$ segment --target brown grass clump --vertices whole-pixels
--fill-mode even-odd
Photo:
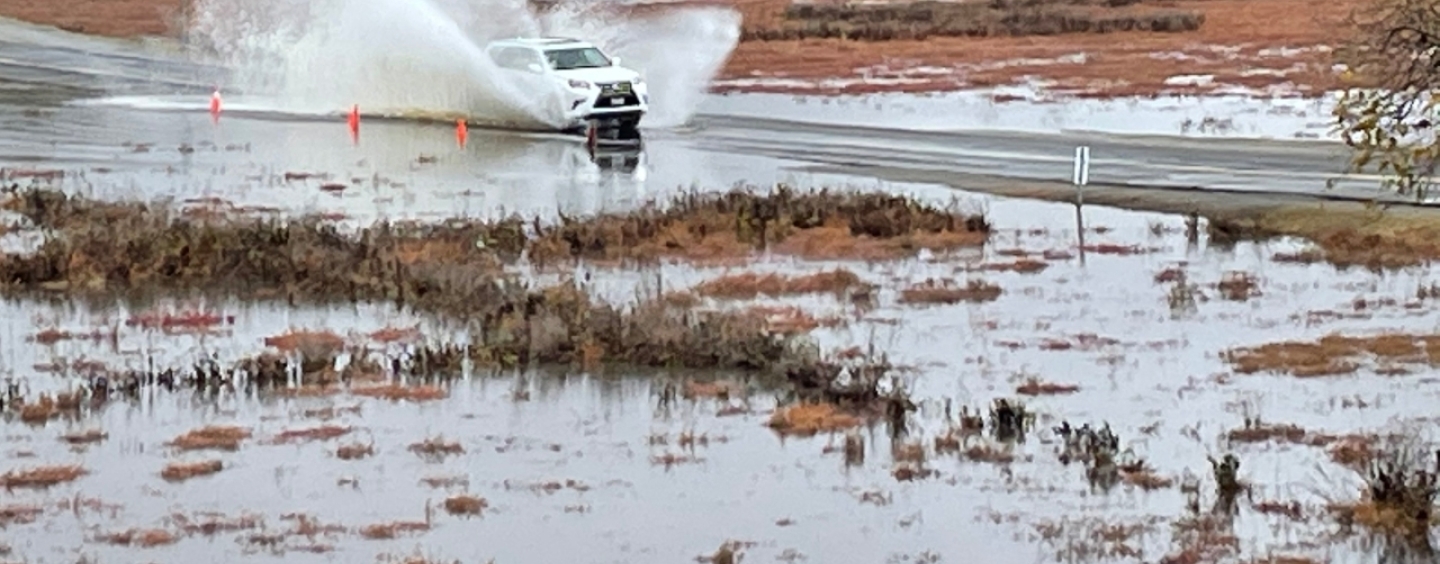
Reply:
[[[484,509],[488,507],[488,502],[483,498],[475,496],[462,494],[450,497],[445,500],[444,505],[445,510],[452,515],[462,515],[477,516],[481,514]]]
[[[138,546],[145,548],[174,544],[179,539],[174,534],[162,529],[146,529],[142,530],[130,529],[130,530],[108,534],[104,536],[104,541],[110,544],[125,546]]]
[[[0,476],[0,485],[7,489],[21,488],[44,489],[59,484],[73,481],[89,473],[84,468],[78,465],[61,465],[59,466],[48,466],[25,469],[12,470]]]
[[[1299,444],[1307,444],[1311,442],[1311,435],[1304,429],[1291,424],[1269,424],[1256,421],[1247,421],[1244,427],[1230,430],[1226,435],[1227,439],[1234,442],[1255,443],[1272,441]]]
[[[899,302],[903,304],[954,304],[962,302],[982,302],[995,301],[1003,292],[999,286],[980,280],[970,280],[963,286],[957,286],[950,280],[940,281],[929,279],[923,282],[902,290]]]
[[[240,443],[251,436],[251,432],[247,429],[233,426],[216,426],[212,425],[190,431],[176,438],[168,444],[181,450],[197,450],[208,449],[230,451],[238,450]]]
[[[568,221],[552,229],[543,229],[531,246],[532,257],[545,264],[559,259],[582,258],[604,260],[652,260],[662,258],[702,260],[741,258],[768,247],[771,252],[817,259],[881,259],[908,256],[921,249],[941,250],[980,245],[988,238],[989,226],[982,217],[922,204],[906,198],[878,193],[802,192],[781,185],[764,196],[743,189],[715,195],[685,194],[662,206],[650,206],[637,211]]]
[[[374,540],[384,540],[397,538],[403,534],[427,531],[431,528],[429,524],[422,522],[413,522],[398,521],[389,523],[368,525],[360,528],[359,533],[363,538]]]
[[[1313,241],[1315,248],[1284,256],[1277,256],[1276,261],[1309,263],[1324,262],[1343,267],[1359,266],[1375,270],[1410,267],[1440,259],[1440,229],[1431,215],[1419,210],[1392,209],[1382,212],[1375,210],[1340,210],[1298,207],[1277,210],[1257,218],[1243,218],[1217,224],[1212,218],[1211,226],[1222,225],[1237,238],[1262,239],[1284,236],[1298,236]]]
[[[963,455],[968,460],[996,464],[1008,464],[1014,461],[1015,457],[1013,453],[1005,449],[988,444],[981,443],[970,446],[963,451]]]
[[[392,401],[405,401],[418,402],[444,399],[448,397],[448,392],[442,388],[427,385],[413,386],[404,386],[397,384],[352,388],[351,393],[360,396],[385,399]]]
[[[1049,264],[1048,262],[1025,258],[1021,258],[1011,262],[995,263],[988,263],[969,269],[976,271],[1001,272],[1015,272],[1025,274],[1038,273],[1048,268]]]
[[[693,291],[704,296],[738,300],[753,299],[761,295],[773,297],[804,294],[825,293],[843,295],[848,289],[860,287],[863,283],[857,275],[846,269],[833,270],[799,276],[789,276],[781,274],[759,274],[750,272],[728,275],[707,281],[695,287]]]
[[[319,441],[329,440],[349,434],[353,429],[349,427],[343,427],[331,425],[322,425],[322,426],[300,429],[287,429],[276,435],[274,442],[278,444],[283,443]]]
[[[1222,357],[1240,373],[1273,372],[1305,377],[1350,374],[1360,369],[1360,360],[1371,359],[1387,363],[1440,364],[1440,334],[1416,335],[1390,333],[1372,336],[1350,337],[1332,334],[1313,342],[1288,341],[1233,349],[1224,352]]]
[[[451,455],[457,455],[462,454],[466,451],[458,442],[450,441],[437,436],[409,445],[408,450],[417,454],[423,458],[434,460],[439,460]]]
[[[1045,382],[1033,377],[1028,379],[1015,390],[1018,394],[1031,396],[1071,394],[1079,391],[1079,386],[1075,385]]]
[[[108,434],[98,429],[91,429],[82,432],[68,433],[62,436],[61,439],[66,442],[73,445],[88,444],[104,441],[108,438]]]
[[[1299,503],[1294,501],[1287,503],[1267,500],[1255,503],[1252,508],[1259,513],[1273,515],[1280,515],[1295,521],[1301,521],[1304,517],[1303,509]]]
[[[265,338],[263,343],[267,346],[273,347],[283,352],[337,351],[343,349],[345,342],[344,338],[330,331],[298,330],[292,330],[283,334]]]
[[[1376,452],[1372,446],[1377,440],[1373,437],[1345,437],[1336,442],[1330,447],[1329,452],[1332,461],[1336,463],[1356,471],[1362,471],[1370,466],[1376,457]]]
[[[442,488],[459,487],[468,485],[469,481],[467,477],[463,476],[428,476],[420,479],[420,483],[432,488],[438,489]]]
[[[832,432],[852,428],[863,424],[862,419],[844,411],[835,405],[828,403],[803,403],[782,407],[777,409],[767,424],[771,428],[784,435],[809,436],[822,432]]]
[[[794,335],[806,333],[821,327],[836,327],[843,324],[845,320],[835,317],[818,317],[799,307],[793,306],[754,306],[743,310],[745,314],[753,315],[764,320],[765,327],[771,332],[784,335]]]
[[[1242,301],[1260,295],[1258,278],[1247,272],[1239,271],[1231,271],[1224,274],[1216,286],[1222,296],[1233,301]]]
[[[34,523],[44,512],[44,508],[39,506],[23,505],[6,505],[0,507],[0,528],[4,528],[14,524],[27,524]]]
[[[342,460],[357,460],[369,457],[376,454],[372,444],[354,443],[338,446],[335,455]]]
[[[1420,449],[1418,440],[1411,436],[1396,436],[1377,442],[1376,452],[1370,465],[1360,472],[1365,484],[1357,502],[1332,506],[1331,509],[1344,524],[1355,523],[1387,534],[1402,535],[1411,539],[1424,541],[1433,527],[1440,524],[1440,515],[1435,511],[1436,501],[1440,496],[1440,450]]]
[[[175,462],[169,463],[161,470],[161,477],[168,481],[175,482],[184,481],[196,477],[214,474],[222,470],[224,466],[220,459],[194,462]]]
[[[1165,489],[1174,485],[1174,479],[1160,475],[1153,471],[1147,468],[1141,468],[1133,472],[1121,471],[1121,478],[1126,483],[1147,490]]]
[[[77,393],[62,392],[54,395],[46,393],[41,394],[35,402],[19,404],[20,418],[23,422],[33,424],[42,424],[66,412],[76,412],[80,409],[81,399]]]

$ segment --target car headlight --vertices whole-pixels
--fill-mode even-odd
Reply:
[[[567,81],[571,88],[586,90],[590,89],[592,85],[587,81],[575,79],[571,79]]]

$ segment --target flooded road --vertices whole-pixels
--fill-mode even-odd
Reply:
[[[1212,245],[1204,235],[1189,239],[1185,217],[1087,207],[1080,231],[1073,206],[974,195],[935,185],[899,184],[808,172],[811,165],[837,164],[1065,179],[1074,144],[1094,146],[1093,182],[1229,184],[1297,191],[1312,189],[1326,165],[1339,169],[1335,148],[1319,143],[884,129],[746,116],[744,99],[713,98],[689,128],[649,132],[643,151],[591,156],[577,138],[474,130],[461,148],[451,126],[367,119],[353,142],[342,118],[271,109],[235,95],[217,124],[203,111],[211,77],[147,50],[0,28],[0,166],[19,172],[67,171],[55,181],[72,192],[113,199],[163,197],[273,212],[319,212],[356,220],[619,211],[693,187],[716,191],[737,183],[869,187],[983,210],[994,231],[984,249],[877,263],[801,261],[766,256],[746,266],[752,272],[796,275],[843,267],[877,288],[872,307],[825,295],[702,300],[707,307],[797,307],[832,322],[811,332],[824,350],[876,347],[905,369],[898,381],[920,404],[907,435],[890,436],[882,424],[856,432],[866,456],[846,461],[844,434],[784,438],[765,426],[788,393],[744,373],[632,371],[628,369],[464,371],[439,399],[394,401],[347,392],[252,396],[225,390],[210,398],[182,388],[30,425],[9,416],[1,469],[78,463],[87,474],[48,489],[15,489],[0,500],[0,555],[36,562],[201,560],[327,562],[691,562],[734,540],[747,561],[916,563],[965,562],[982,549],[987,562],[1162,562],[1173,554],[1214,557],[1170,562],[1401,562],[1392,552],[1336,537],[1330,504],[1357,498],[1363,481],[1314,436],[1403,432],[1429,438],[1440,387],[1424,357],[1355,353],[1345,373],[1304,377],[1272,372],[1243,373],[1221,351],[1284,339],[1313,340],[1329,335],[1430,335],[1440,324],[1433,301],[1436,270],[1416,267],[1384,275],[1283,259],[1306,248],[1298,241]],[[147,302],[0,301],[0,372],[32,392],[72,389],[100,365],[118,370],[236,360],[275,348],[266,339],[297,330],[333,331],[353,350],[410,360],[419,342],[467,343],[467,332],[391,306],[289,307],[279,303],[191,297]],[[1164,484],[1089,484],[1083,465],[1058,460],[1060,422],[1109,426]],[[1194,478],[1207,508],[1214,500],[1209,455],[1241,456],[1240,477],[1252,487],[1215,541],[1191,540],[1184,484]],[[1019,399],[1037,416],[1027,441],[969,437],[963,450],[939,448],[962,406],[983,411],[1002,398]],[[679,290],[735,272],[730,268],[672,264],[636,270],[586,265],[599,295],[623,303],[651,281]],[[933,280],[982,281],[1000,289],[990,300],[916,301],[906,293]],[[234,449],[183,450],[173,443],[182,433],[209,425],[237,425],[252,435]],[[1231,440],[1231,432],[1257,419],[1299,427],[1307,439]],[[694,381],[730,381],[737,391],[664,401],[668,389]],[[166,464],[215,460],[223,469],[186,481],[161,477]],[[219,320],[196,327],[146,321],[197,312]],[[444,507],[462,494],[485,498],[478,516]],[[917,462],[913,444],[930,475],[902,479],[898,469]],[[1253,275],[1255,292],[1230,290],[1235,272]],[[1039,380],[1073,389],[1027,394],[1019,390]],[[428,438],[456,443],[437,456],[416,445]],[[71,436],[93,428],[108,435],[92,441]],[[415,341],[381,338],[414,329]]]
[[[241,205],[267,205],[361,216],[447,213],[503,204],[510,211],[550,209],[589,211],[661,197],[681,186],[724,187],[740,182],[768,185],[807,165],[850,165],[942,171],[1023,179],[1068,180],[1075,146],[1092,146],[1091,183],[1223,188],[1373,198],[1376,178],[1350,175],[1327,191],[1324,183],[1345,169],[1345,149],[1337,144],[1308,141],[1210,139],[1081,133],[1048,134],[994,130],[941,131],[946,119],[926,124],[900,115],[866,117],[864,100],[853,102],[864,126],[847,125],[776,96],[709,96],[686,129],[649,131],[643,151],[616,151],[591,160],[579,138],[473,130],[467,148],[457,148],[452,126],[366,120],[359,144],[352,143],[345,128],[342,108],[278,108],[261,100],[248,104],[242,94],[227,98],[227,112],[217,125],[205,112],[211,85],[223,83],[224,71],[183,62],[169,47],[86,37],[0,21],[0,164],[89,168],[94,174],[115,175],[100,185],[145,186],[148,196],[205,197],[218,190],[242,193]],[[351,187],[339,196],[317,194],[313,187],[272,185],[284,172],[322,174]],[[1053,109],[1013,103],[1000,111],[1053,113]],[[412,194],[404,188],[383,196],[377,190],[422,182],[430,187]],[[894,127],[876,127],[887,118]]]

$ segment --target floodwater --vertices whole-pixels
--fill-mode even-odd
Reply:
[[[866,432],[866,461],[848,467],[831,436],[783,440],[764,425],[781,394],[754,385],[745,399],[658,402],[666,377],[745,378],[737,374],[660,375],[622,370],[467,373],[442,401],[403,403],[357,397],[201,398],[187,392],[161,393],[41,427],[9,422],[1,468],[82,463],[91,474],[48,490],[7,492],[3,505],[43,504],[47,512],[33,523],[12,523],[0,533],[11,559],[33,562],[218,560],[310,562],[359,562],[417,554],[464,562],[688,562],[736,539],[749,562],[956,562],[978,553],[998,564],[1076,560],[1083,547],[1113,553],[1081,561],[1158,562],[1175,548],[1168,524],[1186,511],[1177,488],[1092,490],[1078,465],[1059,464],[1050,428],[1060,422],[1108,424],[1163,477],[1199,476],[1211,500],[1207,456],[1235,452],[1258,501],[1298,502],[1303,520],[1242,508],[1234,524],[1239,560],[1276,554],[1347,563],[1392,562],[1382,553],[1324,539],[1334,528],[1323,506],[1359,496],[1359,480],[1315,446],[1223,443],[1247,415],[1335,434],[1429,429],[1440,381],[1423,373],[1379,377],[1369,364],[1353,375],[1313,378],[1234,374],[1217,354],[1226,348],[1327,335],[1434,331],[1440,316],[1415,293],[1436,279],[1430,268],[1385,275],[1273,261],[1304,246],[1291,241],[1213,248],[1203,239],[1188,245],[1182,217],[1085,207],[1085,245],[1139,245],[1153,253],[1081,255],[1073,206],[972,195],[945,187],[903,185],[790,171],[801,162],[715,152],[684,129],[654,132],[635,170],[601,169],[575,140],[475,131],[461,150],[447,127],[367,120],[355,145],[341,122],[224,115],[217,127],[205,113],[75,103],[72,88],[36,80],[6,93],[0,115],[7,129],[0,167],[81,171],[60,181],[69,189],[105,197],[222,198],[237,205],[343,214],[354,219],[619,210],[688,186],[717,190],[736,182],[858,186],[983,207],[997,231],[986,251],[870,265],[762,260],[752,269],[796,273],[845,266],[881,287],[876,309],[861,312],[830,297],[767,300],[846,320],[813,335],[827,350],[872,345],[906,368],[902,381],[920,404],[909,436],[927,445],[944,427],[943,404],[984,408],[994,398],[1011,398],[1027,376],[1080,387],[1075,394],[1023,398],[1040,422],[1009,465],[929,453],[934,476],[897,481],[884,426]],[[181,301],[131,306],[12,301],[0,305],[0,368],[36,392],[74,385],[52,367],[93,360],[118,368],[236,359],[265,350],[264,338],[298,328],[335,331],[359,342],[378,328],[418,326],[430,339],[464,342],[465,334],[383,306],[294,309],[271,304]],[[255,529],[186,534],[174,545],[108,546],[98,536],[131,528],[180,530],[176,514],[199,520],[204,513],[259,517]],[[917,306],[897,303],[897,291],[927,278],[988,280],[1005,291],[992,303]],[[684,287],[726,272],[672,265],[640,272],[596,271],[602,294],[620,301],[657,275],[668,288]],[[206,309],[235,319],[207,334],[171,334],[125,324],[133,315],[154,310]],[[242,424],[256,433],[236,452],[172,453],[163,443],[206,424]],[[1157,273],[1182,262],[1204,296],[1193,312],[1175,315]],[[1052,256],[1040,273],[970,272],[968,266],[1009,261],[1000,250]],[[267,444],[278,432],[323,424],[354,427],[347,437],[301,444]],[[174,485],[158,476],[166,461],[223,460],[221,472]],[[1229,270],[1259,276],[1261,294],[1239,302],[1221,299],[1213,286]],[[458,441],[466,452],[433,462],[408,451],[408,445],[438,435]],[[431,528],[386,540],[362,539],[359,528],[397,521],[428,521]],[[464,491],[487,499],[482,517],[460,518],[438,509],[445,498]],[[296,512],[337,528],[268,545],[250,541],[294,529]],[[1100,547],[1094,539],[1104,524],[1144,524],[1145,534]],[[28,339],[49,328],[116,335],[43,344]],[[329,173],[344,191],[322,192],[319,180],[284,181],[285,172]],[[91,446],[70,446],[61,434],[102,428],[110,437]],[[374,457],[341,461],[337,446],[373,440]],[[326,422],[305,412],[355,406]],[[462,480],[438,489],[421,482],[431,476]],[[1356,298],[1396,302],[1356,310]],[[706,438],[681,447],[680,433]]]

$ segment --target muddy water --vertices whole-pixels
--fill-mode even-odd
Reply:
[[[1272,253],[1299,249],[1299,242],[1239,246],[1232,251],[1186,245],[1182,218],[1087,208],[1086,243],[1154,247],[1154,253],[1052,260],[1043,272],[966,274],[964,266],[1010,259],[969,253],[875,266],[762,261],[755,269],[792,273],[844,265],[883,287],[877,309],[860,313],[830,297],[759,300],[847,318],[845,326],[814,333],[826,348],[873,345],[910,369],[902,379],[923,406],[912,422],[912,437],[925,442],[942,428],[942,402],[975,406],[1011,396],[1025,373],[1082,388],[1075,394],[1031,399],[1042,429],[1016,448],[1017,462],[1004,467],[931,454],[933,477],[911,482],[896,481],[883,426],[867,434],[867,461],[853,468],[825,448],[838,438],[779,439],[763,425],[777,398],[756,388],[744,413],[721,416],[717,400],[683,401],[665,410],[656,401],[661,378],[631,371],[473,374],[455,385],[448,400],[415,404],[351,397],[200,401],[187,394],[160,394],[133,406],[116,404],[79,422],[32,427],[11,423],[5,468],[44,463],[83,463],[93,474],[41,494],[13,492],[6,503],[96,498],[124,507],[113,515],[55,510],[38,524],[11,526],[3,537],[21,556],[50,558],[81,553],[125,560],[202,558],[265,559],[236,532],[191,536],[164,548],[111,548],[85,539],[129,527],[164,528],[174,512],[262,515],[269,534],[292,527],[279,516],[300,511],[348,530],[314,538],[292,537],[289,561],[355,561],[416,550],[464,562],[517,561],[677,562],[710,552],[727,538],[756,543],[744,551],[759,562],[801,553],[813,562],[923,561],[927,554],[954,561],[984,546],[994,562],[1050,561],[1094,534],[1093,521],[1149,524],[1149,532],[1125,543],[1144,556],[1124,561],[1156,561],[1172,547],[1166,522],[1183,512],[1183,497],[1173,488],[1147,492],[1121,485],[1109,493],[1091,491],[1078,467],[1058,464],[1047,429],[1060,421],[1107,423],[1163,476],[1208,475],[1205,454],[1238,453],[1257,500],[1298,501],[1313,520],[1306,524],[1243,509],[1234,526],[1245,555],[1302,554],[1337,562],[1380,562],[1382,556],[1345,545],[1303,546],[1329,530],[1322,506],[1357,496],[1357,479],[1312,446],[1225,445],[1220,437],[1249,414],[1332,433],[1402,429],[1430,415],[1440,382],[1424,374],[1383,378],[1366,369],[1354,376],[1301,379],[1270,375],[1232,375],[1215,354],[1224,348],[1282,339],[1391,330],[1428,331],[1440,324],[1432,307],[1383,306],[1344,319],[1312,321],[1306,312],[1347,312],[1357,297],[1409,300],[1435,274],[1417,270],[1380,278],[1361,271],[1273,263]],[[294,328],[330,329],[357,336],[385,327],[419,325],[434,338],[463,340],[464,336],[379,307],[297,311],[272,306],[217,301],[208,307],[236,320],[215,335],[166,335],[124,325],[132,311],[6,303],[5,367],[40,387],[61,381],[31,369],[64,358],[136,365],[147,355],[179,362],[212,352],[229,359],[263,349],[262,338]],[[999,232],[991,249],[1073,250],[1077,242],[1073,207],[1013,200],[973,199],[962,204],[986,207]],[[896,289],[929,277],[964,279],[981,276],[1005,289],[998,301],[982,304],[917,306],[896,304]],[[380,522],[425,520],[425,506],[462,490],[487,498],[491,507],[481,519],[463,519],[435,511],[430,532],[391,540],[362,540],[355,529]],[[257,435],[236,453],[172,454],[162,444],[186,430],[213,422],[253,426]],[[302,414],[306,409],[359,405],[361,410],[329,422],[356,428],[354,437],[299,445],[266,445],[275,432],[323,424]],[[673,267],[597,277],[603,294],[622,300],[658,276],[667,287],[687,286],[725,271]],[[1206,296],[1192,313],[1174,317],[1155,273],[1183,261]],[[120,325],[116,342],[65,341],[52,346],[24,342],[27,335],[50,326],[75,331]],[[177,486],[156,474],[166,461],[219,458],[231,467]],[[1240,303],[1220,299],[1211,286],[1228,269],[1261,276],[1261,295]],[[439,433],[459,441],[467,453],[432,463],[407,450],[408,445]],[[108,441],[76,450],[56,439],[64,431],[106,429]],[[332,455],[338,443],[374,440],[375,457],[345,462]],[[418,481],[429,476],[462,476],[469,485],[435,490]],[[880,187],[942,200],[953,194],[921,185]],[[1044,543],[1034,526],[1067,522],[1059,539]],[[708,436],[709,444],[680,447],[679,433]],[[1116,342],[1087,349],[1080,335],[1107,337]],[[696,457],[668,467],[652,459],[669,454]],[[1045,339],[1077,343],[1068,351],[1041,348]],[[304,552],[312,544],[332,545],[333,553]],[[813,177],[818,185],[846,179]],[[711,300],[713,308],[741,305]]]
[[[415,551],[464,562],[681,562],[712,551],[728,538],[748,542],[746,561],[872,562],[965,561],[983,547],[988,563],[1053,561],[1095,535],[1094,522],[1148,524],[1147,533],[1126,542],[1137,554],[1122,561],[1156,562],[1173,547],[1166,523],[1184,511],[1178,490],[1091,492],[1077,467],[1058,464],[1047,429],[1060,421],[1107,423],[1164,477],[1196,474],[1211,488],[1205,454],[1238,453],[1257,500],[1298,501],[1312,520],[1304,524],[1243,509],[1235,525],[1243,555],[1298,554],[1332,562],[1382,562],[1384,555],[1343,544],[1310,545],[1333,527],[1321,512],[1326,501],[1354,499],[1358,480],[1312,446],[1225,445],[1220,437],[1247,414],[1335,434],[1400,429],[1426,421],[1440,387],[1428,373],[1382,378],[1368,368],[1352,376],[1300,379],[1271,375],[1233,375],[1216,354],[1224,348],[1338,332],[1433,331],[1440,319],[1429,304],[1353,310],[1356,297],[1409,301],[1436,273],[1417,269],[1384,276],[1273,262],[1273,253],[1299,249],[1298,241],[1217,249],[1186,244],[1182,218],[1087,207],[1085,243],[1155,247],[1154,253],[1052,259],[1040,273],[968,272],[970,264],[1005,261],[998,250],[1079,252],[1074,208],[961,194],[962,204],[985,208],[998,233],[987,251],[851,268],[882,287],[877,309],[862,312],[831,297],[761,300],[843,317],[847,324],[813,333],[825,348],[873,345],[909,369],[902,380],[921,404],[911,435],[926,444],[943,427],[942,404],[979,406],[1014,393],[1026,374],[1081,387],[1076,394],[1030,399],[1042,429],[1016,448],[1017,463],[999,466],[931,454],[932,478],[896,481],[883,426],[867,434],[867,461],[854,468],[826,449],[838,438],[780,439],[763,426],[777,398],[757,388],[743,413],[723,416],[715,399],[657,407],[661,376],[633,371],[469,374],[441,401],[413,404],[352,397],[264,399],[163,394],[40,427],[8,422],[1,469],[64,463],[84,464],[92,474],[45,492],[8,492],[3,504],[45,503],[45,518],[0,531],[14,558],[38,561],[278,560],[246,539],[292,528],[281,516],[299,511],[345,529],[311,538],[290,537],[286,560],[356,562]],[[456,148],[449,127],[367,121],[355,146],[339,122],[224,117],[218,127],[203,113],[72,105],[82,86],[51,80],[8,84],[0,114],[12,143],[0,145],[4,165],[81,171],[62,180],[69,189],[107,197],[220,198],[239,205],[337,213],[356,218],[620,209],[685,185],[716,189],[737,181],[856,186],[946,200],[954,191],[783,171],[784,161],[702,152],[677,132],[655,134],[636,170],[604,170],[575,141],[472,131],[467,148]],[[117,308],[26,302],[0,303],[0,368],[37,391],[73,385],[49,365],[85,360],[121,367],[188,363],[212,353],[227,361],[265,349],[262,339],[295,328],[327,329],[358,336],[388,326],[419,326],[435,340],[464,340],[464,334],[381,306],[297,311],[279,306],[221,301],[206,306],[236,320],[212,334],[167,334],[124,324],[141,307]],[[187,536],[172,546],[108,547],[94,536],[135,527],[176,529],[173,514],[259,515],[264,529]],[[994,303],[923,306],[897,304],[897,290],[927,278],[963,279],[983,278],[1005,289]],[[395,520],[420,521],[446,497],[464,490],[489,500],[484,517],[464,520],[435,509],[431,531],[390,540],[363,540],[356,529]],[[249,425],[257,434],[236,453],[171,453],[163,444],[186,430],[212,423]],[[726,271],[671,266],[640,272],[597,272],[602,294],[621,301],[657,276],[667,288],[688,286]],[[290,445],[264,444],[279,431],[321,425],[305,410],[359,405],[330,423],[355,426],[354,434],[335,441]],[[1206,296],[1192,313],[1174,317],[1156,273],[1183,260]],[[180,484],[165,483],[157,474],[167,461],[221,458],[225,471]],[[1220,299],[1212,285],[1231,269],[1259,275],[1263,294],[1240,303]],[[441,433],[465,446],[465,454],[432,463],[407,450],[409,444]],[[26,340],[47,327],[79,332],[117,330],[117,337],[42,344]],[[708,436],[689,461],[667,467],[651,457],[692,454],[677,442],[683,431]],[[91,427],[111,434],[105,442],[77,449],[57,437]],[[762,259],[753,269],[794,273],[838,265]],[[376,456],[353,462],[333,456],[337,445],[373,441]],[[463,476],[468,485],[435,490],[419,482],[429,476]],[[59,504],[94,498],[119,509],[62,509]],[[1058,541],[1041,540],[1035,526],[1064,522]],[[329,172],[331,179],[284,181],[285,172]],[[1091,349],[1086,334],[1115,340]],[[336,194],[319,189],[329,181],[347,185]],[[1069,349],[1042,346],[1044,340],[1073,343]]]

